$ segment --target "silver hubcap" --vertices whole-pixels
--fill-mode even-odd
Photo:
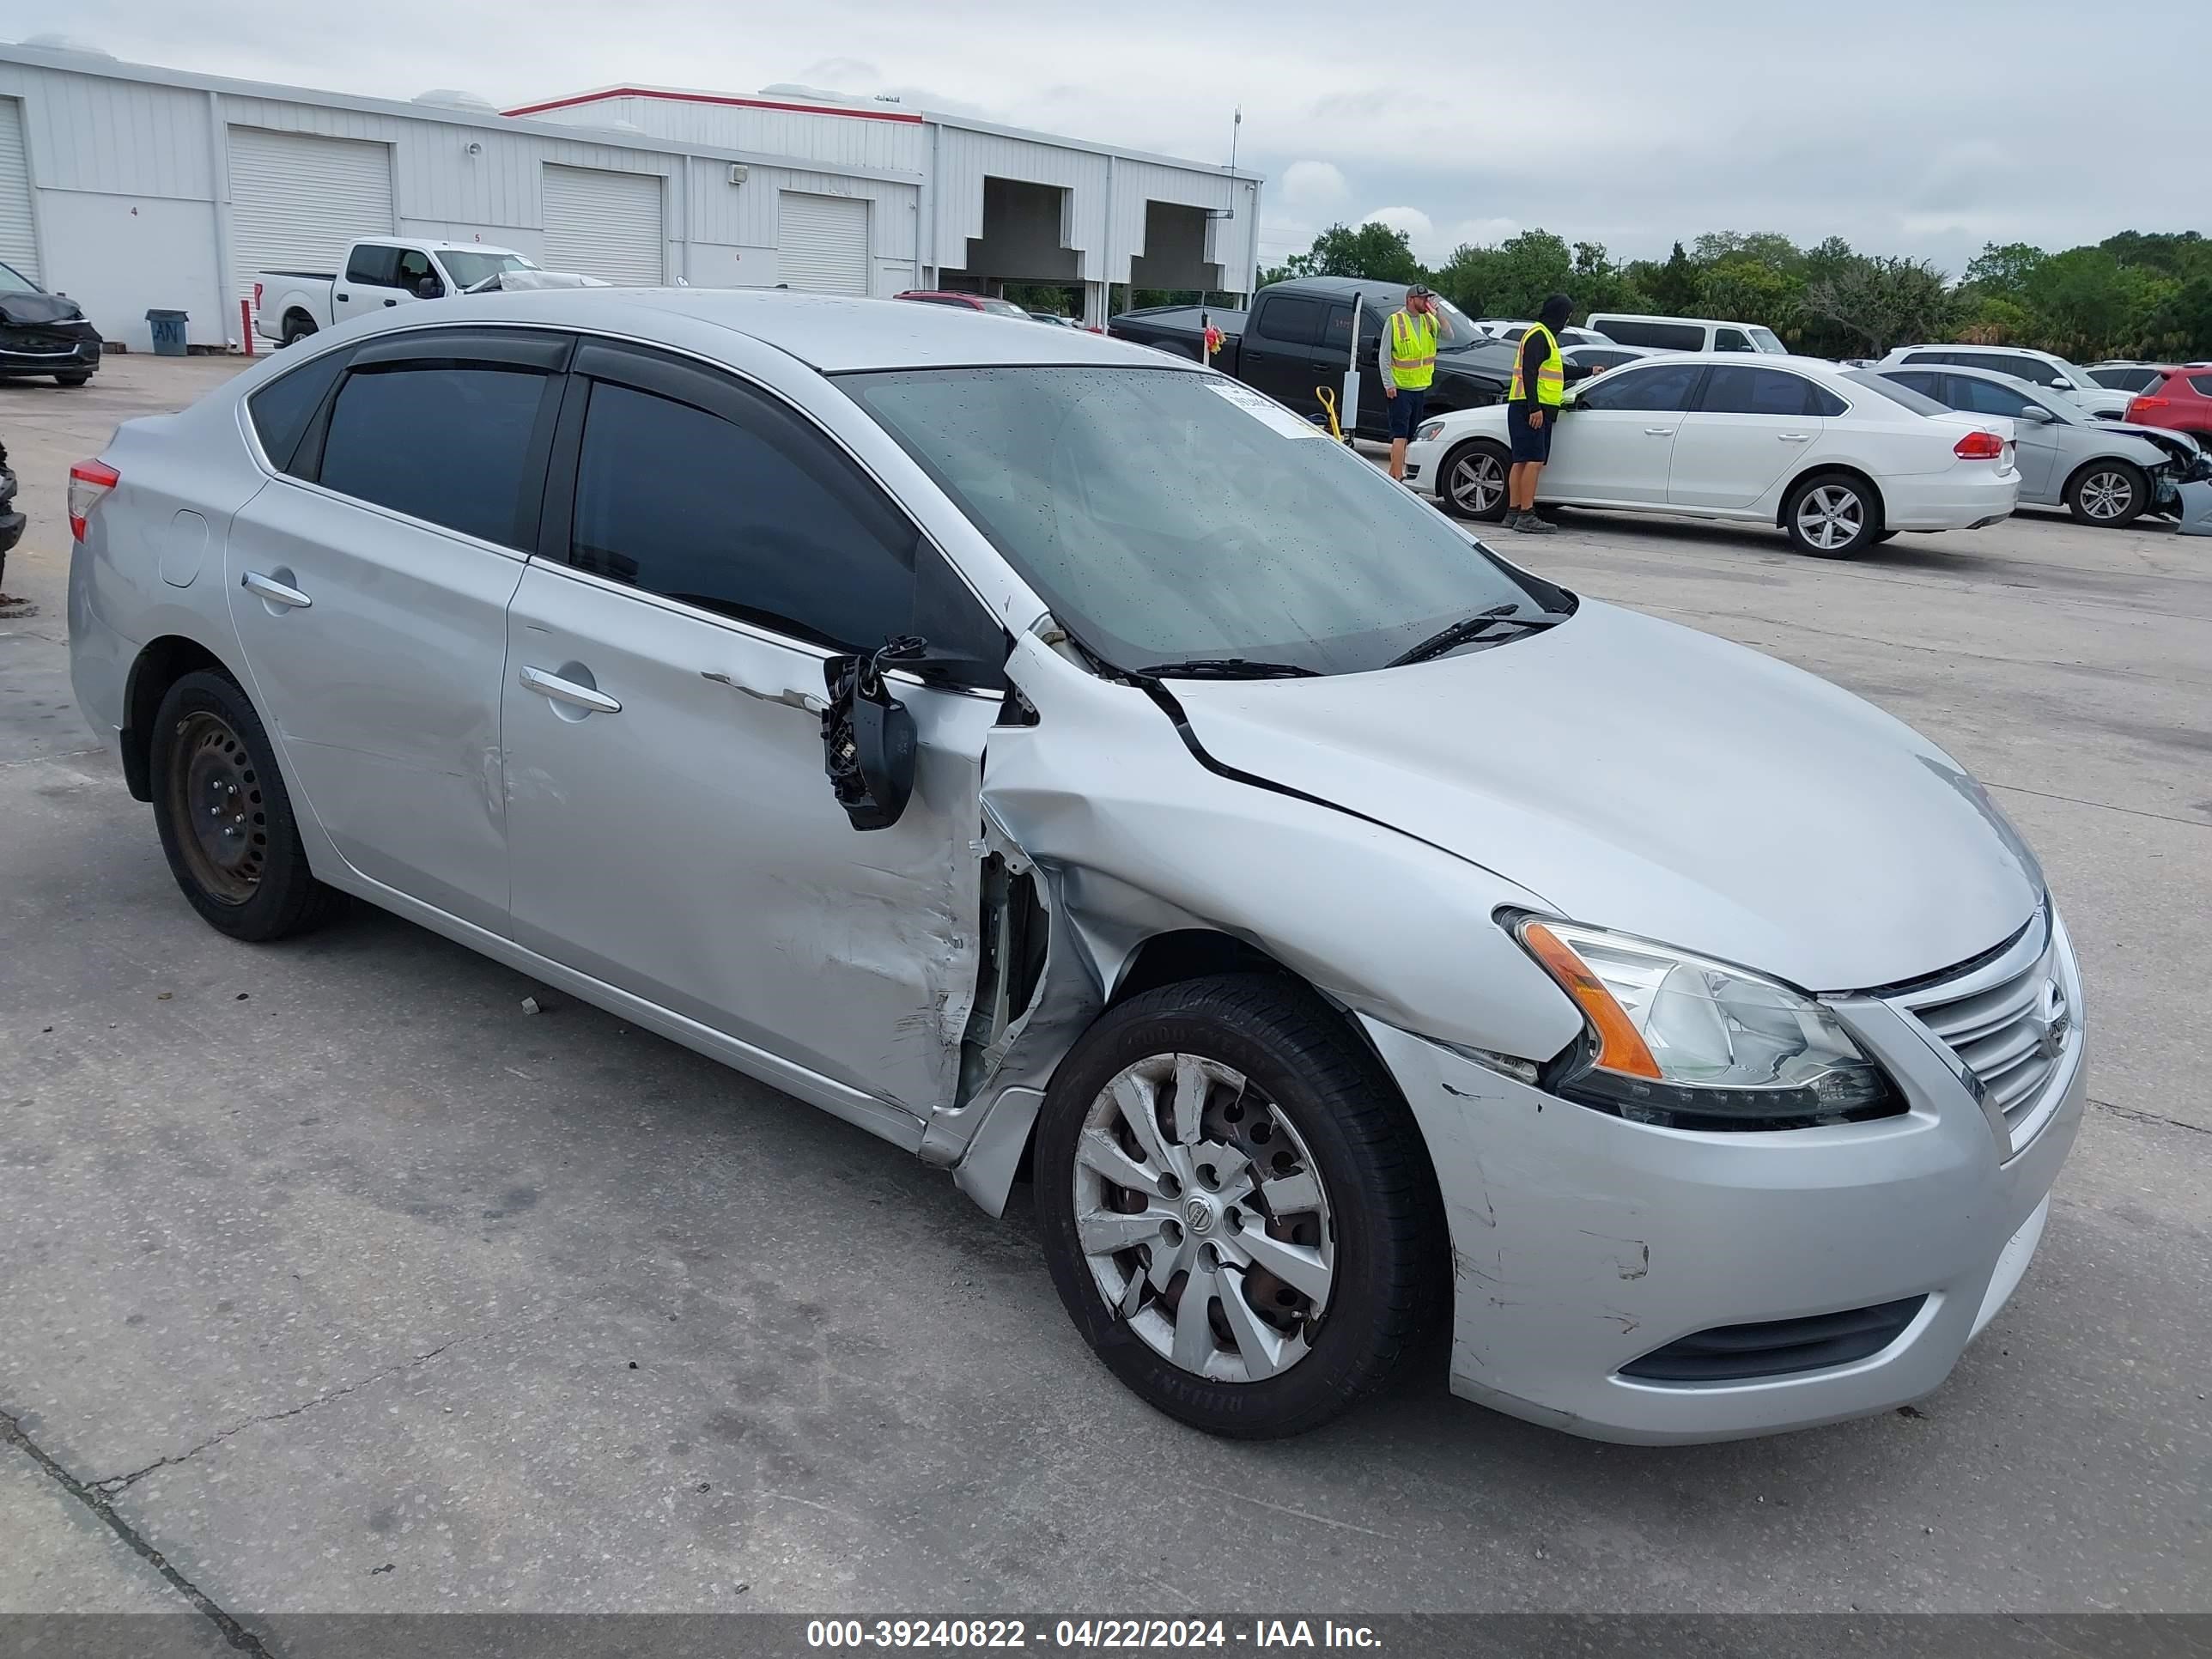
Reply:
[[[1073,1177],[1078,1238],[1100,1294],[1148,1346],[1184,1370],[1216,1381],[1250,1382],[1279,1373],[1304,1357],[1327,1311],[1334,1273],[1334,1226],[1329,1200],[1311,1155],[1287,1119],[1237,1071],[1188,1054],[1152,1055],[1122,1070],[1095,1099],[1085,1118]]]
[[[2108,471],[2094,474],[2084,480],[2079,494],[2084,515],[2094,520],[2107,521],[2121,517],[2131,505],[2134,493],[2130,480],[2121,473]]]
[[[1809,544],[1826,551],[1843,547],[1853,541],[1864,528],[1864,508],[1855,491],[1841,485],[1824,485],[1809,492],[1801,503],[1795,520],[1799,533]]]
[[[1447,485],[1451,501],[1462,510],[1473,515],[1486,513],[1495,506],[1504,489],[1504,471],[1495,456],[1486,452],[1478,452],[1455,463]]]

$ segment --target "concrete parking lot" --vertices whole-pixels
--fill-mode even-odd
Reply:
[[[934,1172],[860,1132],[566,999],[526,1014],[529,981],[368,910],[290,946],[235,945],[199,923],[173,886],[151,823],[72,705],[66,676],[64,471],[125,417],[179,406],[234,366],[131,356],[80,392],[0,384],[0,425],[33,526],[4,581],[37,610],[0,628],[0,1410],[21,1429],[0,1452],[0,1612],[185,1607],[188,1593],[244,1626],[285,1612],[400,1610],[1394,1611],[2212,1610],[2212,543],[2027,514],[1983,532],[1902,538],[1861,563],[1808,562],[1771,533],[1571,514],[1558,537],[1505,550],[1579,590],[1727,635],[1835,679],[1929,733],[1983,777],[2043,857],[2084,958],[2095,1097],[2041,1253],[2019,1295],[1933,1399],[1878,1419],[1771,1440],[1658,1451],[1588,1444],[1453,1401],[1437,1375],[1313,1437],[1260,1446],[1207,1441],[1149,1412],[1095,1364],[1060,1310],[1036,1249],[1026,1199],[994,1222]]]

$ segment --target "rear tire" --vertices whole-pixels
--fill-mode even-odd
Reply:
[[[1465,441],[1449,452],[1440,465],[1437,482],[1437,497],[1445,511],[1452,515],[1485,522],[1500,521],[1506,511],[1508,476],[1512,464],[1509,449],[1490,440],[1480,439]]]
[[[2101,459],[2085,464],[2067,483],[2063,497],[2072,517],[2078,522],[2102,528],[2121,528],[2131,524],[2148,507],[2151,494],[2148,479],[2139,467],[2121,459]]]
[[[1302,986],[1256,974],[1178,982],[1136,997],[1105,1012],[1059,1065],[1042,1112],[1035,1160],[1042,1246],[1057,1290],[1085,1340],[1123,1383],[1159,1411],[1210,1433],[1248,1439],[1290,1436],[1319,1426],[1387,1384],[1440,1322],[1443,1221],[1419,1133],[1389,1078],[1332,1010]]]
[[[1820,558],[1844,559],[1853,557],[1872,544],[1881,532],[1880,501],[1865,481],[1845,472],[1825,472],[1805,478],[1790,492],[1783,515],[1783,526],[1797,550]]]
[[[282,325],[282,345],[289,346],[319,331],[318,325],[311,316],[298,311],[293,311],[286,314]]]
[[[189,903],[215,929],[243,942],[267,942],[308,930],[327,919],[337,896],[313,878],[269,738],[249,700],[234,682],[221,673],[200,670],[182,677],[165,695],[153,726],[150,761],[151,791],[161,841],[173,875]]]

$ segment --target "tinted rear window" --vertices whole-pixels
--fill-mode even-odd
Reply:
[[[549,379],[543,374],[505,368],[440,365],[353,374],[340,389],[331,416],[319,480],[326,488],[491,542],[516,546],[525,490],[543,490],[542,468],[526,479],[526,467]]]
[[[1882,374],[1870,370],[1850,370],[1844,373],[1843,378],[1856,386],[1873,391],[1914,412],[1925,416],[1937,416],[1948,412],[1945,405],[1933,398],[1896,382]]]
[[[349,354],[344,349],[327,352],[301,367],[280,375],[250,396],[247,410],[264,453],[274,467],[289,471],[299,443]]]
[[[1792,416],[1824,416],[1844,412],[1842,402],[1799,375],[1777,370],[1729,365],[1713,368],[1698,404],[1703,412]]]
[[[2212,398],[2212,374],[2200,374],[2188,377],[2190,385],[2198,395]]]
[[[1706,330],[1696,324],[1613,319],[1594,319],[1594,325],[1616,343],[1674,350],[1703,351],[1706,344]]]

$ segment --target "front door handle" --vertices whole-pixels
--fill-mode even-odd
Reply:
[[[241,586],[268,604],[289,609],[309,609],[313,603],[310,596],[296,588],[261,573],[247,570],[241,578]]]
[[[333,297],[339,301],[349,301],[349,295],[343,293],[336,293]]]
[[[621,712],[622,705],[617,700],[591,687],[582,685],[542,669],[526,665],[520,669],[519,678],[521,685],[551,700],[589,712],[611,714]]]
[[[398,301],[396,298],[387,298],[382,302],[386,307],[396,307]]]
[[[1644,429],[1647,435],[1673,435],[1676,428],[1669,428],[1648,427]]]

